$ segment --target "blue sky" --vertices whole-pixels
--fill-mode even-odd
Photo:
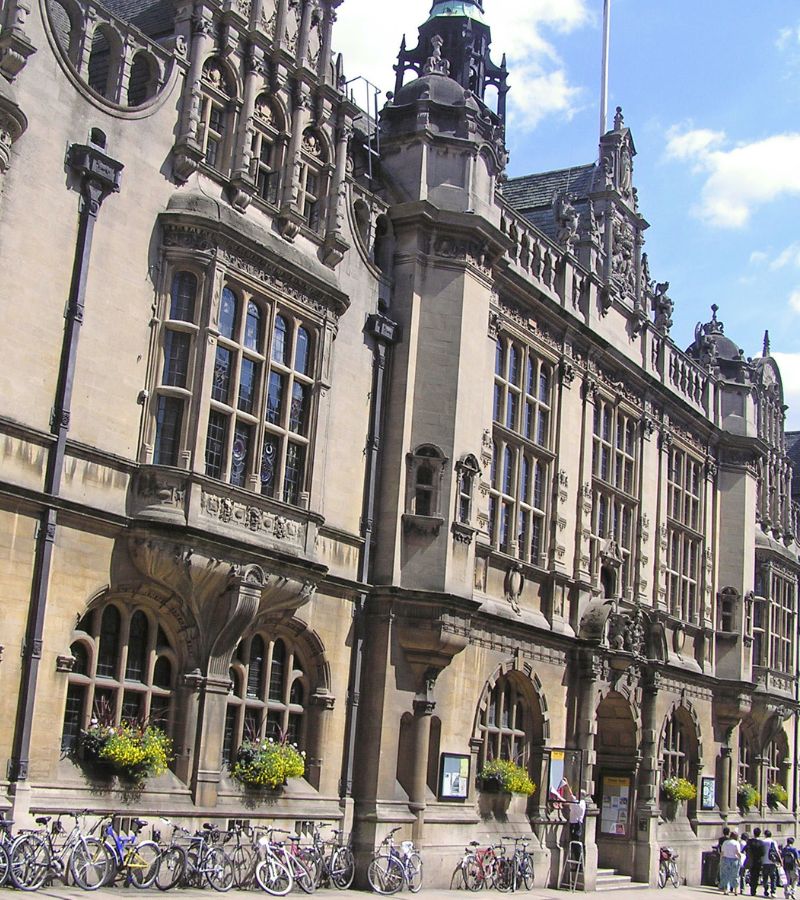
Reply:
[[[612,0],[609,109],[621,104],[638,151],[633,168],[642,212],[651,224],[646,237],[653,278],[670,282],[675,307],[673,336],[681,347],[690,344],[696,322],[709,320],[711,303],[718,303],[726,333],[750,355],[760,354],[764,329],[770,329],[771,348],[782,368],[790,428],[800,429],[800,4],[795,0]],[[507,52],[510,72],[509,176],[591,162],[597,151],[602,0],[485,0],[484,9],[493,33],[494,59]],[[408,0],[391,4],[377,0],[346,0],[339,9],[333,45],[344,54],[347,78],[363,75],[387,91],[393,87],[392,67],[403,31],[413,47],[418,26],[427,16],[431,0]]]

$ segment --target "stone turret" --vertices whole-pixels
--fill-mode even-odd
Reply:
[[[413,50],[406,49],[404,37],[395,67],[396,75],[395,95],[400,92],[406,71],[411,70],[422,76],[426,71],[434,41],[438,41],[440,58],[446,65],[440,72],[449,76],[466,91],[474,95],[483,107],[487,86],[497,89],[497,103],[496,114],[501,126],[505,126],[506,95],[508,90],[505,55],[499,66],[490,60],[491,31],[484,19],[482,0],[435,0],[428,19],[420,28],[417,46]]]

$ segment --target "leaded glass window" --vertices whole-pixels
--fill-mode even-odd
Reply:
[[[544,536],[553,459],[551,451],[552,364],[541,356],[530,346],[501,335],[496,341],[493,412],[494,422],[493,456],[489,505],[489,523],[490,541],[497,549],[535,565],[543,565],[546,549]]]

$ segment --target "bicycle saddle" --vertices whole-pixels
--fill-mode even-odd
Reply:
[[[43,826],[48,824],[51,820],[52,816],[40,816],[35,819],[35,822],[39,825]]]

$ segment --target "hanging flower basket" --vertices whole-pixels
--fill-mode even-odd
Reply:
[[[167,770],[172,754],[172,741],[159,727],[140,723],[124,722],[116,725],[104,724],[93,721],[89,728],[81,733],[79,741],[80,752],[84,762],[97,765],[122,778],[140,782],[150,777],[161,775]]]
[[[758,791],[755,786],[747,782],[741,782],[737,788],[737,804],[742,811],[746,812],[753,808],[757,808],[760,804],[761,799]]]
[[[271,739],[245,740],[238,749],[235,761],[231,768],[231,773],[234,778],[246,787],[276,789],[286,784],[288,778],[304,776],[305,770],[305,751],[298,750],[297,746],[285,740],[276,741]]]
[[[766,796],[768,806],[772,809],[776,809],[780,806],[786,806],[788,801],[788,793],[785,787],[779,783],[773,783],[768,786]]]
[[[685,801],[697,799],[697,789],[695,785],[686,779],[677,776],[673,776],[666,779],[662,782],[662,791],[665,798],[670,801]]]
[[[509,760],[496,759],[485,762],[479,776],[481,790],[499,792],[516,793],[530,796],[536,789],[536,785],[530,778],[526,769]]]

